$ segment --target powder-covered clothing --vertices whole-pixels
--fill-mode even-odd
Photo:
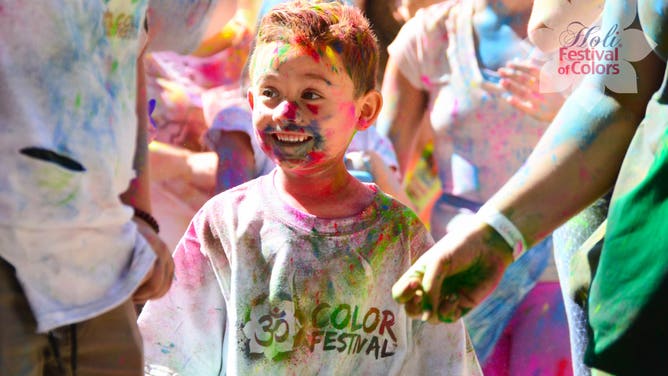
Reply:
[[[132,167],[136,136],[135,96],[136,86],[135,64],[139,48],[138,35],[149,1],[87,0],[33,2],[0,0],[0,155],[3,171],[0,177],[0,256],[12,264],[30,302],[40,333],[62,325],[91,318],[127,300],[151,266],[155,256],[131,221],[132,209],[122,204],[119,197],[135,174]],[[152,47],[181,49],[197,44],[200,26],[212,4],[212,0],[151,0],[150,10],[155,33]]]
[[[554,256],[558,272],[564,306],[568,322],[568,336],[570,340],[571,360],[574,376],[591,376],[591,370],[583,363],[584,355],[588,342],[587,332],[588,328],[588,322],[586,312],[574,292],[578,287],[576,281],[581,277],[574,265],[573,259],[577,257],[581,247],[588,238],[606,219],[609,202],[609,197],[600,199],[579,213],[553,232]],[[586,280],[591,279],[588,274]]]
[[[507,103],[501,93],[485,90],[484,83],[494,83],[494,73],[483,67],[476,51],[473,17],[474,0],[440,3],[420,10],[402,28],[388,50],[402,74],[416,89],[426,92],[428,96],[428,116],[435,135],[433,151],[444,192],[478,205],[482,204],[504,184],[520,167],[528,157],[548,124],[535,119]],[[548,239],[524,255],[519,262],[511,264],[497,288],[484,302],[465,317],[481,363],[492,353],[493,347],[516,308],[546,270],[551,270],[551,280],[556,281],[557,277],[551,255],[551,243]],[[431,215],[431,232],[437,240],[446,234],[448,226],[456,226],[458,215],[469,215],[477,209],[465,209],[441,198],[434,205]],[[521,59],[529,57],[533,45],[516,35],[514,40],[504,47],[508,55]]]
[[[139,319],[147,363],[170,367],[183,375],[256,374],[335,375],[480,375],[479,367],[462,321],[435,326],[409,319],[402,307],[391,298],[390,288],[415,259],[434,243],[419,219],[408,209],[370,184],[376,192],[373,203],[356,216],[338,219],[322,219],[299,211],[280,201],[271,173],[221,193],[211,200],[197,213],[175,252],[176,278],[167,296],[146,304]]]
[[[590,329],[588,346],[584,363],[594,368],[618,375],[643,374],[666,374],[668,367],[665,360],[665,343],[668,336],[668,325],[665,319],[668,315],[668,229],[667,221],[668,215],[668,106],[665,101],[668,93],[668,70],[664,70],[663,87],[651,99],[646,109],[645,116],[635,134],[627,151],[612,195],[603,246],[590,289],[587,305]]]
[[[403,76],[416,88],[427,92],[429,98],[428,109],[430,122],[435,132],[434,157],[438,164],[438,174],[443,184],[444,191],[482,204],[505,183],[527,158],[548,124],[536,120],[510,105],[502,98],[502,94],[487,91],[481,86],[485,80],[475,49],[472,17],[474,0],[459,1],[452,12],[445,11],[451,6],[448,2],[440,3],[420,11],[404,25],[395,40],[388,48],[389,53],[396,62]],[[459,212],[454,206],[436,206],[432,214],[433,228],[443,228]],[[519,59],[528,57],[532,46],[526,41],[518,37],[515,43],[506,47]],[[447,21],[454,23],[452,29],[446,26]]]

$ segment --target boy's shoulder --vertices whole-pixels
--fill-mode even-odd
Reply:
[[[235,187],[230,188],[217,194],[211,198],[203,205],[201,210],[206,212],[212,210],[219,211],[222,207],[229,208],[247,206],[250,204],[259,205],[262,201],[262,193],[263,191],[261,187],[266,176],[264,175],[245,182]]]
[[[392,222],[401,222],[411,226],[421,227],[425,227],[424,225],[418,216],[414,211],[394,197],[382,191],[379,187],[374,184],[370,184],[372,188],[377,191],[377,196],[376,201],[378,206],[378,210],[382,213],[381,218],[385,218]]]

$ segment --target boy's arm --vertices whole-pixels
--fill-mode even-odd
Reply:
[[[162,299],[149,301],[144,307],[138,319],[138,323],[143,340],[146,364],[168,367],[182,375],[218,375],[224,368],[223,355],[223,345],[226,323],[226,306],[209,259],[202,253],[198,234],[195,228],[201,228],[199,212],[193,220],[179,243],[173,256],[175,264],[175,277],[172,287]]]

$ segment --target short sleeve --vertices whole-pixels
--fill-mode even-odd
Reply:
[[[403,75],[414,87],[422,90],[429,91],[429,82],[434,78],[441,77],[444,71],[449,72],[446,52],[448,45],[448,33],[445,23],[450,14],[449,10],[456,1],[446,1],[421,10],[403,26],[394,40],[388,47],[388,52]]]
[[[175,269],[174,281],[168,293],[160,299],[149,301],[144,307],[138,319],[138,323],[143,340],[146,364],[170,368],[182,375],[217,375],[223,364],[223,344],[226,326],[226,305],[214,272],[208,257],[202,252],[197,228],[203,228],[200,220],[201,210],[194,218],[173,254]]]
[[[417,215],[413,215],[411,221],[411,226],[413,230],[411,234],[410,246],[411,252],[411,265],[415,263],[419,257],[426,252],[435,244],[434,239],[420,219]]]

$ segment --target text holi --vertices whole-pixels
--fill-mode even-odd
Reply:
[[[280,310],[273,309],[268,313],[259,317],[255,323],[249,322],[246,327],[254,327],[254,333],[248,336],[251,342],[251,352],[258,353],[267,353],[261,348],[278,347],[290,351],[297,347],[308,347],[311,352],[320,349],[324,351],[336,351],[340,353],[372,355],[377,359],[392,356],[397,345],[397,338],[394,332],[395,316],[391,310],[383,310],[373,307],[365,311],[356,306],[351,307],[348,303],[335,306],[325,303],[321,303],[316,306],[309,315],[304,316],[305,323],[297,323],[294,316],[286,314],[285,310]],[[303,335],[298,336],[302,339],[294,343],[295,337],[290,334],[298,332],[295,328],[297,325],[303,329]]]
[[[568,30],[562,34],[561,38],[562,46],[559,50],[559,59],[560,65],[558,69],[558,73],[563,75],[568,74],[588,74],[611,75],[620,73],[619,60],[620,34],[618,25],[613,25],[602,38],[599,34],[602,29],[598,26],[586,27],[582,24],[578,22],[574,22],[569,25]],[[577,32],[573,30],[578,28]]]

